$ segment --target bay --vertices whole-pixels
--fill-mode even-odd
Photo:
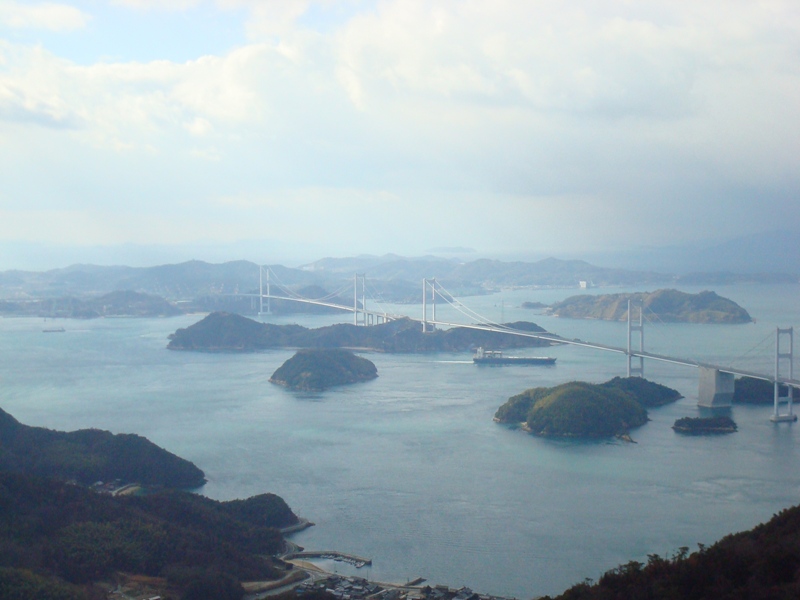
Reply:
[[[435,583],[524,598],[553,593],[622,563],[712,542],[733,531],[749,528],[799,501],[797,424],[771,424],[771,407],[734,407],[731,412],[740,431],[724,437],[681,437],[670,430],[675,418],[698,415],[695,369],[647,362],[646,377],[678,389],[686,398],[650,413],[651,422],[633,432],[635,443],[543,440],[491,422],[495,410],[510,396],[530,387],[556,385],[573,379],[600,382],[625,373],[625,356],[567,346],[525,351],[558,357],[556,367],[475,367],[467,354],[404,355],[364,354],[378,366],[378,380],[316,394],[297,394],[268,383],[268,377],[294,352],[285,349],[254,354],[209,354],[166,351],[167,335],[202,318],[198,314],[168,319],[115,319],[43,322],[38,319],[0,319],[0,406],[23,423],[65,430],[92,427],[140,434],[203,468],[209,480],[200,492],[217,499],[232,499],[270,491],[283,496],[296,512],[317,524],[292,538],[306,548],[339,550],[373,558],[373,566],[353,571],[375,580],[402,581],[422,576]],[[715,291],[740,303],[757,319],[753,325],[646,324],[645,347],[650,351],[771,372],[774,361],[775,327],[800,325],[797,285],[715,287]],[[560,335],[620,346],[626,343],[625,324],[558,319],[520,308],[522,301],[554,302],[578,290],[513,290],[462,301],[491,321],[531,320]],[[303,317],[264,317],[271,321],[317,326],[352,317]],[[463,310],[439,305],[437,318],[464,321]],[[388,306],[386,311],[421,315],[421,306]],[[43,334],[41,329],[59,326],[66,332]],[[589,293],[625,292],[592,288]],[[341,572],[351,568],[329,563]]]

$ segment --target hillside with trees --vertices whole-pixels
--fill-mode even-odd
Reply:
[[[194,464],[163,449],[143,437],[133,434],[113,434],[107,431],[92,429],[64,432],[24,425],[0,408],[0,470],[7,472],[20,472],[88,485],[98,481],[110,481],[118,479],[127,482],[135,482],[148,486],[183,488],[196,488],[206,483],[204,473]]]
[[[0,575],[0,589],[14,590],[17,595],[3,594],[3,598],[21,597],[19,589],[42,589],[41,595],[26,596],[32,598],[89,598],[94,583],[114,577],[118,571],[162,578],[180,589],[186,589],[199,580],[231,578],[235,581],[274,579],[284,574],[279,561],[263,557],[277,554],[284,541],[277,528],[297,523],[297,518],[279,497],[267,494],[240,501],[220,502],[182,491],[166,491],[139,497],[115,497],[96,493],[84,487],[20,473],[0,472],[0,560],[5,569]]]
[[[634,599],[667,600],[794,600],[800,597],[800,507],[793,507],[782,511],[766,523],[745,532],[729,535],[711,546],[700,545],[698,550],[690,554],[688,547],[680,548],[671,558],[649,553],[646,564],[633,560],[603,574],[595,584],[589,580],[576,585],[554,598],[547,597],[540,600],[629,600]]]

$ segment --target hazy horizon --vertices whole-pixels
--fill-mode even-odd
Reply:
[[[708,244],[800,225],[799,194],[800,16],[791,2],[628,3],[621,0],[547,2],[372,0],[139,0],[36,2],[0,1],[0,240],[8,249],[4,264],[55,264],[90,248],[164,264],[203,248],[209,261],[238,248],[243,259],[258,243],[282,261],[391,252],[417,257],[434,247],[472,247],[482,256],[588,256],[675,245]]]

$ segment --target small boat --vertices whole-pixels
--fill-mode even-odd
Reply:
[[[62,333],[66,331],[64,327],[59,327],[57,328],[46,328],[41,331],[44,333]]]
[[[501,351],[491,350],[485,350],[478,346],[473,357],[473,363],[485,365],[512,365],[516,364],[525,365],[550,365],[555,364],[557,358],[549,357],[526,357],[504,356]]]

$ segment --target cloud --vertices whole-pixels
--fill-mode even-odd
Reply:
[[[76,64],[43,47],[0,42],[0,158],[12,156],[12,146],[44,158],[29,168],[31,187],[47,197],[41,173],[64,160],[53,151],[75,158],[63,177],[79,180],[69,200],[98,205],[103,197],[178,216],[193,211],[192,234],[213,236],[255,236],[265,227],[310,240],[332,227],[379,243],[393,239],[412,245],[421,219],[425,236],[437,237],[436,220],[448,223],[446,245],[472,245],[484,225],[493,245],[529,242],[531,235],[561,244],[601,239],[624,222],[639,243],[681,235],[700,236],[714,227],[727,230],[765,225],[800,185],[800,122],[795,113],[800,100],[800,22],[789,2],[664,3],[655,1],[529,2],[462,0],[343,2],[221,0],[217,3],[172,2],[172,9],[186,9],[187,24],[216,10],[241,11],[241,40],[224,53],[199,55],[185,62],[162,60]],[[141,0],[127,5],[155,9],[165,4]]]
[[[147,10],[154,9],[161,10],[178,11],[185,10],[192,8],[201,4],[201,0],[112,0],[111,4],[125,6],[141,10]]]
[[[23,4],[13,1],[5,0],[0,3],[0,22],[7,27],[18,29],[43,29],[53,31],[69,31],[84,28],[90,19],[89,15],[72,6],[54,3]]]

